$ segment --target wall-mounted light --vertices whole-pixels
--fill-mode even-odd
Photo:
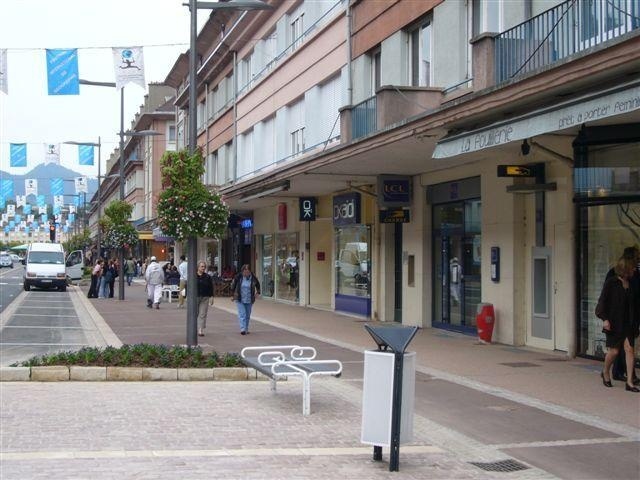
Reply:
[[[521,145],[521,151],[522,155],[526,156],[527,155],[530,153],[531,147],[528,142],[527,139],[524,139]]]

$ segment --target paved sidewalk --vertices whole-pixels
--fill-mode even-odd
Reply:
[[[565,415],[582,414],[592,416],[604,425],[611,422],[631,427],[636,430],[640,428],[640,395],[625,392],[623,383],[615,381],[613,390],[603,387],[599,376],[602,366],[601,362],[581,358],[569,359],[562,353],[496,344],[481,346],[474,337],[436,329],[420,329],[408,349],[417,353],[418,371],[434,377],[537,407],[548,408]],[[235,318],[235,306],[228,297],[219,297],[209,312],[207,336],[197,338],[202,346],[221,352],[239,352],[243,346],[298,343],[302,337],[326,343],[318,353],[325,359],[337,352],[335,346],[359,353],[376,346],[364,328],[365,320],[328,311],[285,304],[260,298],[253,307],[251,335],[239,336]],[[182,344],[186,343],[186,309],[178,309],[176,303],[162,303],[159,311],[145,308],[145,294],[143,284],[136,283],[126,289],[126,301],[98,299],[89,300],[123,343],[147,342],[152,343]]]
[[[312,383],[311,416],[301,415],[301,384],[296,378],[280,384],[274,395],[266,382],[0,383],[2,422],[0,473],[1,480],[41,478],[52,479],[86,478],[101,479],[121,478],[152,479],[198,478],[253,479],[425,479],[602,479],[637,480],[640,476],[640,396],[624,392],[619,382],[614,389],[604,389],[599,380],[600,363],[582,359],[568,360],[560,354],[498,345],[479,346],[473,337],[429,329],[420,330],[410,347],[418,357],[413,442],[400,448],[400,472],[388,473],[388,451],[385,447],[382,462],[371,461],[372,448],[360,444],[363,350],[374,347],[362,319],[260,299],[256,303],[249,336],[240,336],[233,303],[227,298],[216,298],[201,345],[219,352],[238,352],[247,345],[302,344],[316,347],[321,358],[339,358],[345,366],[341,379],[317,379]],[[77,288],[71,293],[84,303],[97,331],[114,341],[184,344],[186,335],[186,311],[175,304],[162,303],[159,310],[146,308],[144,286],[138,283],[126,288],[126,300],[90,299]],[[523,470],[510,472],[486,470],[506,461]]]

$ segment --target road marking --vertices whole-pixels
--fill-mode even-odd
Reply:
[[[138,458],[171,457],[248,457],[260,456],[262,457],[285,456],[332,456],[371,455],[371,447],[356,447],[334,448],[254,448],[194,450],[136,450],[132,451],[120,450],[74,451],[46,451],[24,452],[0,452],[0,459],[3,461],[78,459],[99,458]],[[425,445],[426,446],[402,446],[402,455],[412,454],[445,453],[442,449],[438,447]]]
[[[27,343],[8,343],[0,342],[0,346],[59,346],[63,345],[64,346],[85,346],[88,344],[82,343]]]
[[[22,304],[19,308],[23,308],[40,309],[44,309],[51,310],[51,306],[48,307],[44,306],[34,306],[26,304]],[[61,307],[57,306],[54,308],[59,309],[61,309],[76,310],[72,307]]]
[[[637,439],[621,437],[613,437],[609,438],[576,439],[568,440],[544,441],[503,444],[488,444],[493,448],[499,449],[528,448],[564,446],[589,445],[621,443],[630,443],[637,442]]]
[[[35,314],[34,314],[13,313],[12,316],[21,316],[42,317],[53,317],[58,318],[62,317],[71,318],[77,318],[77,316],[75,315],[55,315]]]
[[[62,329],[79,330],[83,330],[83,328],[81,327],[58,326],[27,326],[19,325],[14,326],[12,325],[8,325],[3,327],[3,329],[15,328],[22,329]]]

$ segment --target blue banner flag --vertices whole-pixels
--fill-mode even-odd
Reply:
[[[14,219],[16,223],[20,223],[22,220],[22,216],[19,214],[15,214],[15,215]]]
[[[64,186],[63,179],[59,178],[52,178],[50,181],[50,194],[53,196],[59,195],[63,195],[64,193]]]
[[[91,145],[78,145],[79,165],[94,166],[94,147]]]
[[[59,215],[61,212],[61,207],[59,206],[54,206],[53,209],[53,214],[55,215]]]
[[[6,202],[4,197],[1,194],[0,197],[0,210],[4,210],[6,206]]]
[[[10,143],[10,167],[27,167],[27,143]]]
[[[30,229],[28,226],[24,228],[25,233],[28,234],[30,233]]]
[[[63,233],[68,233],[68,226],[64,225],[66,226],[63,226]]]
[[[10,198],[13,199],[14,197],[14,184],[13,180],[9,179],[2,179],[0,182],[0,196],[5,200]]]
[[[71,224],[72,223],[75,221],[75,214],[69,214],[68,216],[68,220]]]
[[[80,197],[78,196],[76,197],[74,197],[74,205],[75,207],[79,207],[80,203]]]
[[[36,200],[37,198],[37,206],[40,207],[44,207],[46,204],[45,195],[37,195]]]
[[[12,230],[15,226],[15,222],[14,220],[10,220],[8,223],[9,226]]]
[[[42,214],[41,217],[41,223],[46,224],[48,221],[48,215],[46,214]]]
[[[10,232],[10,228],[8,225],[4,227],[4,232],[8,234]]]
[[[32,208],[31,204],[25,204],[23,207],[23,214],[27,215],[32,213]]]
[[[48,95],[79,95],[79,81],[78,64],[77,49],[46,49],[48,88]]]

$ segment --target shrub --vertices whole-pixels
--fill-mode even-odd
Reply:
[[[179,368],[189,367],[193,368],[234,367],[243,365],[238,354],[234,353],[226,353],[221,356],[216,352],[204,353],[200,347],[188,348],[190,347],[147,344],[124,345],[119,348],[108,346],[103,348],[95,347],[85,347],[77,351],[64,351],[53,354],[33,357],[22,362],[16,362],[11,366],[52,366],[57,365],[104,366],[168,367]]]

